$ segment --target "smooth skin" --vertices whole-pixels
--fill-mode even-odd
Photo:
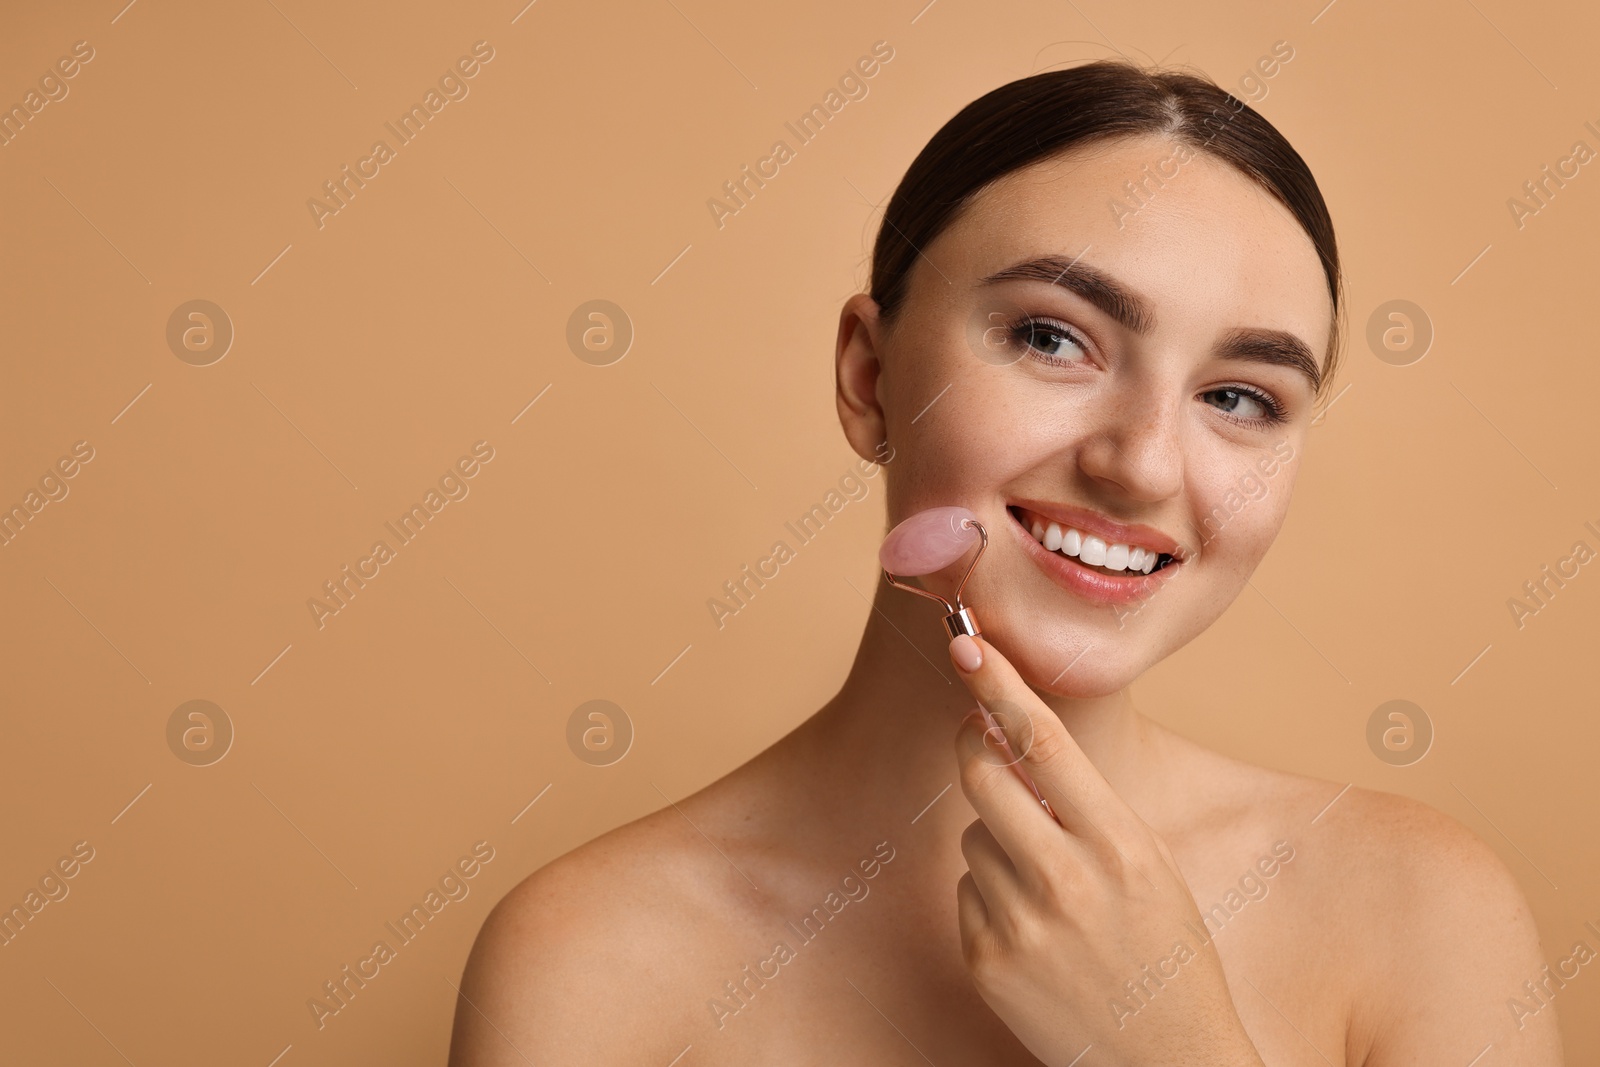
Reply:
[[[1554,1004],[1516,1021],[1506,1005],[1545,965],[1535,925],[1518,882],[1492,850],[1459,823],[1410,799],[1249,765],[1190,743],[1135,709],[1129,688],[1142,672],[1202,632],[1238,594],[1280,529],[1314,409],[1315,387],[1300,369],[1241,357],[1224,343],[1236,328],[1282,331],[1318,354],[1328,349],[1332,304],[1311,242],[1283,206],[1232,167],[1201,154],[1130,219],[1107,208],[1124,181],[1172,150],[1163,139],[1137,136],[1079,149],[999,180],[923,250],[892,324],[865,293],[845,303],[836,348],[837,407],[848,442],[863,459],[882,459],[890,523],[931,506],[961,504],[977,514],[992,536],[963,596],[985,628],[980,640],[950,644],[929,601],[879,584],[853,667],[836,696],[780,741],[706,788],[583,846],[533,873],[499,903],[482,927],[461,983],[450,1062],[456,1067],[526,1064],[985,1064],[1466,1065],[1544,1067],[1562,1063]],[[1185,547],[1180,567],[1136,612],[1092,602],[1047,577],[1005,507],[1018,499],[1056,503],[1159,529]],[[984,281],[1014,264],[1046,255],[1091,266],[1137,298],[1142,315],[1035,278]],[[1043,320],[1012,334],[1019,359],[983,358],[971,339],[1018,311]],[[1267,454],[1293,457],[1273,468],[1268,491],[1235,510],[1227,497]],[[971,712],[975,698],[999,715],[1008,743]],[[743,699],[750,708],[783,696],[783,679]],[[1210,674],[1222,686],[1249,658],[1242,653]],[[961,566],[926,581],[948,596]],[[1053,819],[1024,782],[1025,773],[1053,808]]]

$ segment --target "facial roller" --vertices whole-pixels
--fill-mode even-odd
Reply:
[[[971,510],[955,505],[924,510],[905,519],[890,532],[880,548],[879,558],[889,582],[897,587],[940,602],[946,610],[945,625],[952,639],[961,635],[977,636],[981,630],[972,612],[961,604],[961,592],[987,545],[987,532]],[[903,582],[900,577],[924,576],[940,570],[959,560],[975,542],[978,550],[956,590],[954,603],[937,594]]]
[[[932,508],[916,513],[900,523],[887,536],[880,549],[879,558],[889,582],[897,587],[940,602],[946,610],[945,624],[952,640],[961,635],[976,636],[981,632],[973,613],[961,603],[960,594],[987,545],[987,532],[971,510],[956,506]],[[911,577],[934,573],[959,560],[971,547],[975,540],[980,545],[956,592],[953,604],[938,594],[901,582],[896,574]],[[1019,759],[1013,756],[1012,761],[1016,771],[1050,817],[1059,824],[1059,819],[1034,782],[1021,767]],[[1004,729],[990,717],[988,731],[1004,739]]]

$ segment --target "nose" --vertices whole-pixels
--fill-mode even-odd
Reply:
[[[1131,384],[1127,394],[1103,409],[1103,416],[1097,428],[1080,446],[1078,463],[1081,470],[1092,479],[1119,494],[1140,501],[1151,502],[1169,499],[1181,492],[1184,482],[1184,465],[1181,412],[1183,400],[1178,391],[1160,392],[1147,383]]]

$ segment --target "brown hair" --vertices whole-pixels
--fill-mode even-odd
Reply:
[[[1079,146],[1120,136],[1159,135],[1169,137],[1231,164],[1266,189],[1292,212],[1312,241],[1324,269],[1334,312],[1321,383],[1323,392],[1333,378],[1338,360],[1343,287],[1332,221],[1315,180],[1303,159],[1273,125],[1248,105],[1210,81],[1185,72],[1144,69],[1123,60],[1104,60],[1012,81],[967,105],[938,131],[916,157],[888,203],[873,250],[870,294],[890,324],[908,292],[909,276],[922,249],[928,246],[986,186],[1007,174]]]

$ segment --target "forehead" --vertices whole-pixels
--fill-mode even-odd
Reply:
[[[1283,329],[1300,334],[1320,353],[1327,344],[1332,308],[1325,275],[1313,242],[1289,210],[1266,190],[1231,165],[1191,147],[1188,162],[1179,163],[1178,143],[1164,137],[1120,138],[1082,147],[1006,175],[983,190],[929,248],[929,257],[959,285],[970,286],[990,273],[1037,255],[1078,256],[1144,295],[1155,308],[1158,334],[1177,328],[1253,326]]]

